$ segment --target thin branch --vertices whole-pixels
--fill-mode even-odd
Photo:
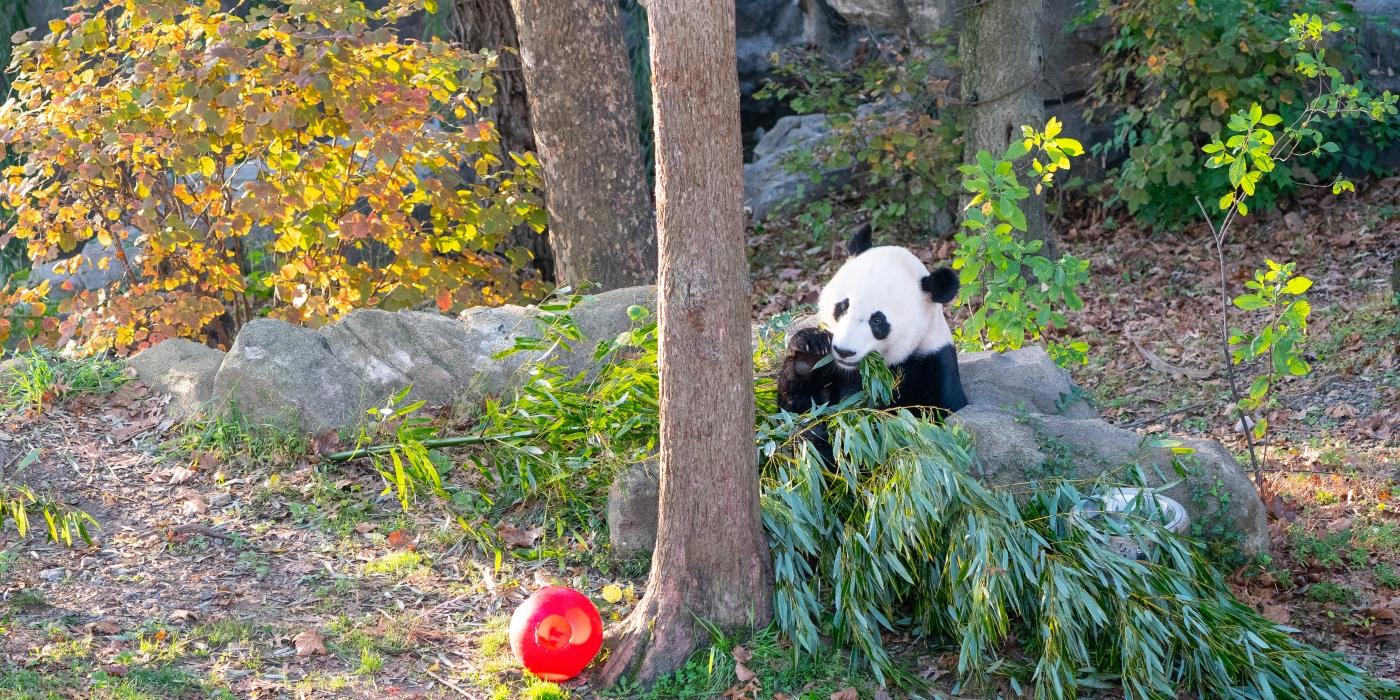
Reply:
[[[1231,393],[1247,442],[1256,489],[1262,488],[1262,474],[1253,439],[1253,426],[1240,406],[1241,396],[1238,388],[1228,342],[1229,335],[1228,326],[1229,303],[1227,285],[1227,275],[1223,250],[1224,235],[1228,224],[1237,208],[1237,203],[1232,205],[1221,225],[1217,229],[1198,196],[1195,200],[1212,234],[1218,258],[1221,332],[1220,338],[1222,355]]]

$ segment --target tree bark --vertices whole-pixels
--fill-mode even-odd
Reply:
[[[772,572],[759,509],[759,488],[754,441],[754,403],[742,197],[742,171],[733,0],[650,0],[648,5],[651,40],[660,250],[660,480],[658,532],[647,589],[634,613],[608,635],[611,654],[599,680],[607,686],[631,671],[644,686],[679,667],[706,638],[696,619],[731,629],[766,625],[771,618]]]
[[[504,150],[520,153],[535,150],[536,146],[532,128],[526,87],[518,54],[519,47],[515,19],[509,0],[454,0],[447,21],[447,29],[455,41],[470,50],[489,49],[500,53],[496,75],[497,95],[493,104],[485,110],[483,117],[496,122]],[[528,226],[520,226],[510,235],[510,245],[522,247],[530,251],[534,259],[534,266],[544,279],[554,281],[554,256],[547,236],[538,234]]]
[[[654,282],[656,267],[656,237],[638,131],[632,82],[617,0],[512,0],[537,148],[542,164],[551,240],[559,280],[575,286],[588,280],[606,289]]]
[[[963,100],[968,103],[964,162],[974,162],[977,152],[985,150],[997,159],[1004,154],[1012,139],[1021,137],[1021,125],[1043,127],[1045,119],[1041,85],[1044,79],[1040,21],[1043,10],[1043,0],[986,0],[970,4],[964,16],[959,46]],[[1040,253],[1050,259],[1058,257],[1056,240],[1047,223],[1043,197],[1033,195],[1020,203],[1028,221],[1025,238],[1043,240],[1045,244]]]

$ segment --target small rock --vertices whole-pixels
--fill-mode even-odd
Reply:
[[[42,580],[54,583],[61,581],[68,576],[65,568],[52,568],[43,570],[38,574]]]
[[[167,415],[178,420],[185,420],[197,414],[211,398],[215,376],[224,357],[225,352],[185,339],[169,339],[133,355],[128,362],[140,381],[155,392],[169,394],[172,398],[166,409]]]
[[[1295,212],[1287,212],[1283,218],[1285,226],[1291,233],[1300,233],[1304,231],[1305,225],[1305,221],[1299,213]]]
[[[626,466],[617,473],[610,487],[607,505],[607,522],[613,557],[620,562],[652,552],[655,542],[658,524],[659,476],[657,459],[653,458]]]

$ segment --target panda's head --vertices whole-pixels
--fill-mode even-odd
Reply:
[[[907,248],[892,246],[871,247],[870,230],[867,224],[855,233],[848,245],[851,256],[819,294],[819,314],[822,325],[831,332],[834,360],[841,369],[855,370],[866,355],[876,351],[891,365],[901,364],[912,355],[931,353],[951,343],[952,339],[942,306],[956,298],[959,285],[958,275],[945,266],[930,273],[923,263]]]

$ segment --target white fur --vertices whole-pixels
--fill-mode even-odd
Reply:
[[[849,369],[857,365],[869,352],[878,352],[891,365],[901,364],[912,355],[933,352],[953,342],[942,304],[936,303],[921,289],[921,280],[930,273],[923,263],[906,248],[894,246],[873,247],[848,260],[821,291],[819,298],[819,315],[822,325],[833,334],[833,346],[856,351],[852,357],[844,359],[837,356],[838,364]],[[868,319],[877,311],[883,313],[892,328],[884,340],[874,338]],[[839,319],[834,317],[834,309],[841,300],[847,300],[850,306]]]

